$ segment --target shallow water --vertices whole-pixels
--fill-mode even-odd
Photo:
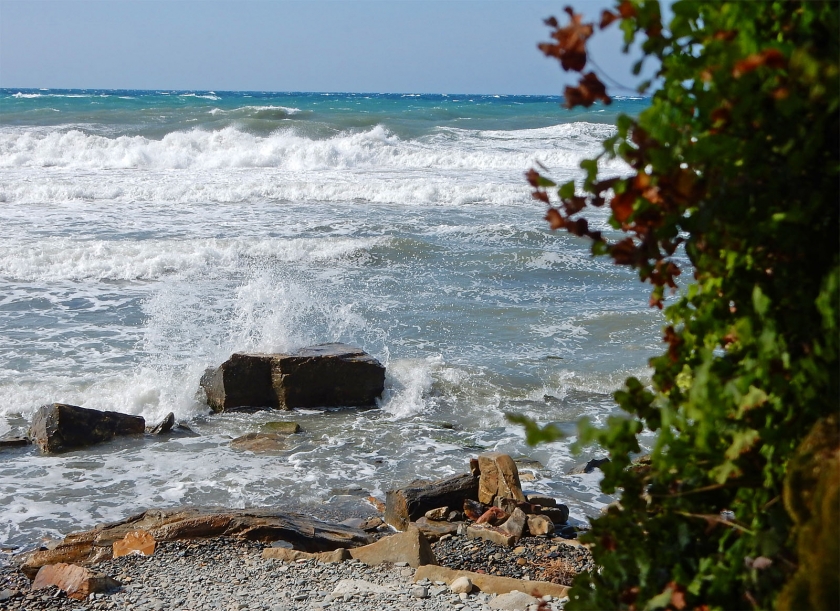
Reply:
[[[636,112],[645,101],[621,100],[605,111],[564,112],[553,98],[472,96],[384,96],[199,92],[61,92],[0,90],[0,220],[7,236],[0,247],[0,434],[20,434],[39,405],[55,401],[143,415],[151,424],[171,411],[202,435],[196,438],[123,440],[57,456],[41,456],[31,448],[0,453],[0,541],[19,545],[150,507],[193,504],[241,507],[285,503],[324,504],[337,492],[378,494],[416,478],[432,478],[464,471],[469,457],[489,448],[535,459],[544,465],[525,488],[556,494],[579,520],[610,500],[597,491],[598,475],[563,477],[566,469],[587,457],[571,457],[568,440],[531,450],[503,415],[510,410],[558,424],[571,435],[581,415],[599,421],[616,409],[610,395],[628,374],[646,376],[646,360],[659,350],[660,314],[647,308],[647,293],[630,272],[589,257],[586,242],[547,230],[541,204],[532,200],[522,174],[538,159],[559,179],[580,178],[579,160],[595,154],[617,111]],[[201,372],[239,350],[282,351],[328,341],[345,341],[370,351],[388,367],[386,390],[376,410],[322,410],[210,416],[197,391]],[[305,429],[287,452],[262,456],[230,450],[230,439],[276,419],[294,419]],[[591,221],[608,232],[603,211]],[[615,162],[606,171],[625,171]]]

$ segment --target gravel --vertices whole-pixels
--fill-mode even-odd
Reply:
[[[437,610],[490,611],[489,602],[493,596],[481,592],[458,596],[440,582],[413,583],[414,568],[389,564],[371,567],[355,561],[327,565],[306,560],[288,563],[260,558],[264,544],[226,538],[196,541],[161,542],[152,557],[128,556],[103,562],[93,568],[119,580],[124,585],[116,591],[94,595],[83,601],[72,600],[55,588],[30,591],[28,580],[9,563],[9,555],[0,555],[0,608],[10,611],[82,610],[155,611],[173,610],[196,611],[288,611],[329,609],[339,611],[433,611]],[[482,571],[493,574],[564,582],[545,567],[561,561],[577,570],[592,568],[586,549],[563,544],[561,539],[527,538],[514,550],[479,540],[472,541],[462,537],[451,537],[433,544],[440,564],[454,568]],[[562,609],[563,601],[553,600],[544,605],[545,611]]]

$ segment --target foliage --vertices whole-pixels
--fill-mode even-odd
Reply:
[[[786,469],[801,441],[818,422],[838,410],[838,288],[840,284],[838,221],[840,4],[833,2],[674,2],[670,22],[664,25],[656,0],[625,0],[603,14],[599,28],[620,26],[627,48],[638,43],[645,58],[659,65],[651,105],[636,118],[622,116],[598,159],[583,161],[584,183],[557,185],[534,169],[527,174],[536,198],[548,204],[549,225],[591,240],[592,252],[637,269],[641,280],[652,284],[651,305],[661,309],[683,270],[694,276],[665,307],[664,354],[651,360],[653,375],[650,389],[631,377],[614,398],[631,417],[613,417],[604,430],[581,424],[581,440],[597,442],[609,451],[611,462],[604,466],[603,492],[620,494],[620,504],[593,521],[587,540],[602,571],[577,578],[567,609],[659,609],[770,608],[797,567],[796,528],[781,499]],[[568,8],[568,26],[549,18],[553,41],[539,46],[565,69],[581,72],[580,85],[565,89],[567,107],[610,100],[596,72],[586,72],[586,41],[597,30]],[[589,208],[609,205],[611,226],[625,235],[616,242],[590,227],[584,215]],[[644,428],[656,433],[648,470],[628,469]],[[598,161],[618,157],[632,168],[628,176],[601,178]]]

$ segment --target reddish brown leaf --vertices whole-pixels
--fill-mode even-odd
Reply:
[[[612,12],[607,10],[602,10],[601,20],[599,26],[601,29],[605,29],[607,27],[616,20],[620,18],[618,15]]]
[[[618,265],[629,265],[634,263],[636,259],[636,254],[637,250],[634,242],[632,238],[626,238],[611,246],[609,250],[610,254]]]
[[[626,19],[631,18],[636,16],[636,10],[632,3],[628,0],[624,0],[618,7],[618,11],[622,18]]]
[[[547,210],[546,217],[545,215],[544,219],[549,222],[550,228],[554,230],[561,228],[565,225],[565,221],[559,211],[555,208],[552,207]]]
[[[557,20],[554,16],[552,16],[544,20],[545,24],[550,27],[555,28],[559,27],[559,24]]]
[[[713,125],[718,128],[728,124],[731,116],[731,112],[729,108],[723,106],[718,108],[711,112],[710,119]]]
[[[784,68],[786,61],[782,52],[774,48],[768,48],[759,53],[751,55],[744,59],[737,62],[732,71],[733,77],[738,78],[745,74],[755,70],[760,67],[765,65],[774,69]]]
[[[587,205],[587,201],[585,197],[575,196],[571,198],[563,201],[563,208],[567,215],[571,216],[575,214],[581,210]]]
[[[613,188],[621,179],[617,178],[618,177],[600,181],[592,185],[592,191],[595,193],[600,194],[604,191]]]
[[[549,197],[546,191],[538,189],[531,193],[533,198],[543,202],[547,205],[551,204],[550,203]]]
[[[570,108],[578,106],[590,107],[596,100],[600,100],[609,105],[612,101],[606,93],[606,88],[594,72],[589,72],[582,77],[577,88],[567,86],[564,91],[565,107]]]
[[[738,32],[737,30],[719,30],[713,36],[714,40],[727,42],[733,40],[737,36]]]
[[[564,27],[558,27],[557,19],[546,20],[547,25],[556,29],[550,36],[557,41],[556,45],[544,43],[538,46],[546,55],[559,58],[563,70],[581,71],[586,63],[586,41],[594,31],[593,24],[582,24],[582,15],[576,13],[569,7],[565,7],[565,12],[570,16],[570,23]]]
[[[610,203],[611,208],[614,216],[619,223],[623,223],[631,216],[636,197],[636,192],[629,190],[615,196]]]
[[[786,63],[785,57],[783,53],[777,49],[773,48],[768,48],[761,52],[764,59],[764,64],[773,69],[780,69],[784,67]]]
[[[685,594],[685,589],[677,583],[672,581],[667,585],[672,591],[670,603],[676,610],[680,611],[686,607]]]
[[[537,171],[532,168],[530,168],[525,174],[527,180],[532,187],[537,188],[538,186],[538,181],[541,175]]]

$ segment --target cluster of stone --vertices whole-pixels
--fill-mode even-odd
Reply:
[[[517,465],[509,455],[500,453],[485,453],[470,461],[470,472],[433,482],[415,482],[405,488],[389,491],[386,497],[384,521],[398,530],[404,530],[414,525],[433,541],[447,534],[465,534],[469,538],[480,538],[510,547],[515,545],[523,536],[549,536],[560,526],[562,536],[572,538],[576,537],[574,529],[566,524],[569,516],[568,507],[545,495],[525,495],[522,490]]]
[[[236,353],[218,367],[207,370],[199,382],[209,407],[216,412],[272,409],[287,410],[297,407],[352,407],[373,405],[384,389],[385,369],[376,359],[359,348],[337,343],[313,345],[292,353],[260,354]],[[102,411],[61,403],[52,403],[39,408],[32,420],[27,437],[0,438],[0,450],[35,444],[44,453],[58,453],[108,441],[119,436],[163,435],[196,436],[188,426],[176,422],[174,413],[169,413],[161,422],[148,427],[143,417],[112,411]],[[296,423],[278,422],[268,432],[255,432],[233,440],[231,445],[236,449],[267,452],[284,450],[289,435],[299,432],[300,428]]]

